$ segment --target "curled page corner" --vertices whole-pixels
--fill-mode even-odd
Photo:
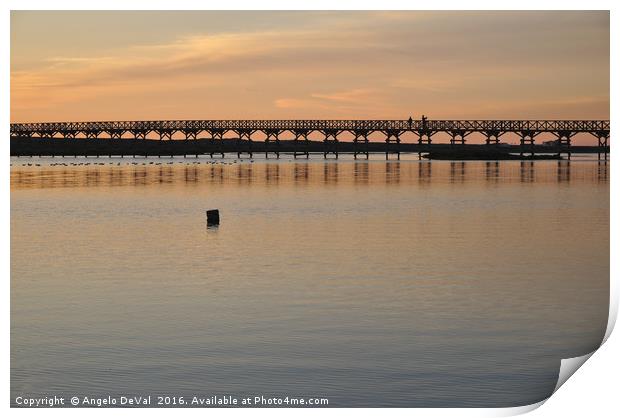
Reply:
[[[580,367],[597,351],[595,350],[587,354],[580,356],[561,360],[560,371],[559,370],[558,380],[552,394],[548,397],[538,402],[532,404],[516,407],[502,408],[493,416],[514,416],[524,414],[532,411],[543,405]]]
[[[596,350],[584,355],[572,358],[562,359],[557,383],[553,392],[554,394],[581,366],[597,351]],[[618,295],[611,289],[612,296],[610,302],[608,321],[605,334],[599,347],[605,343],[609,337],[615,326],[618,310]]]
[[[610,281],[610,302],[608,318],[608,322],[605,334],[602,341],[601,345],[605,343],[611,334],[615,326],[616,321],[618,314],[618,308],[620,296],[614,285],[613,281]]]
[[[501,408],[496,411],[492,416],[499,417],[504,417],[515,416],[525,414],[530,412],[540,407],[546,402],[548,398],[547,398],[538,402],[527,405],[515,407]]]
[[[594,353],[596,350],[585,355],[561,360],[561,364],[559,373],[558,380],[554,389],[553,394],[577,371]]]

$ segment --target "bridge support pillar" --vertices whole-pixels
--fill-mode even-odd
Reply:
[[[307,160],[309,157],[309,152],[308,133],[310,132],[304,131],[295,131],[294,134],[295,135],[294,142],[294,159],[297,159],[298,156],[304,156]],[[303,140],[303,151],[300,151],[300,144]]]
[[[601,160],[601,149],[603,152],[604,157],[604,161],[608,161],[608,146],[609,132],[601,132],[597,134],[598,144],[598,160]]]
[[[368,131],[355,131],[355,137],[353,142],[354,154],[354,159],[357,159],[358,155],[365,155],[366,159],[369,160],[368,142],[369,144],[368,137]]]
[[[267,136],[265,140],[265,158],[268,159],[270,152],[275,154],[277,159],[281,158],[280,157],[280,142],[279,137],[280,131],[273,131],[269,130],[271,131],[267,131]],[[276,150],[270,151],[270,144],[274,144]]]
[[[183,131],[185,135],[184,152],[184,157],[187,157],[187,152],[189,148],[190,140],[193,141],[193,148],[195,156],[195,158],[198,158],[198,154],[197,137],[197,131],[193,129],[188,129]]]
[[[238,135],[237,144],[237,154],[240,159],[242,154],[248,154],[251,159],[253,156],[252,146],[253,144],[251,136],[254,131],[246,130],[237,130]],[[244,145],[247,145],[247,147],[244,151]]]
[[[455,146],[457,144],[461,145],[465,145],[466,141],[465,137],[471,133],[463,130],[454,130],[456,131],[451,131],[449,132],[450,136],[450,144],[451,146]]]
[[[323,132],[325,136],[324,143],[324,159],[326,159],[329,154],[333,154],[337,160],[339,156],[339,141],[337,137],[340,132],[336,130],[328,130]]]
[[[566,151],[568,159],[571,160],[571,139],[575,134],[575,132],[569,131],[559,131],[554,133],[557,139],[557,156],[560,157],[563,152]]]
[[[430,152],[430,150],[432,143],[432,136],[434,132],[427,130],[419,130],[415,133],[418,135],[418,157],[420,161],[422,158],[422,152],[425,150]]]
[[[210,153],[210,158],[213,158],[214,154],[221,154],[221,158],[224,158],[223,135],[223,131],[211,131],[211,138],[209,139]]]
[[[530,154],[530,157],[534,157],[535,153],[535,137],[541,132],[531,131],[519,131],[518,134],[520,138],[520,157],[523,158],[525,154]]]
[[[157,131],[160,137],[159,140],[159,146],[158,157],[159,159],[163,155],[164,141],[166,138],[169,142],[170,141],[172,140],[172,136],[174,132],[166,129],[166,130]],[[170,157],[173,157],[173,154],[172,147],[170,147]]]
[[[490,147],[491,146],[498,146],[500,143],[500,137],[505,133],[500,131],[494,130],[490,130],[492,131],[484,131],[483,134],[485,137],[485,144]]]
[[[400,159],[400,131],[394,131],[390,130],[385,132],[386,136],[385,142],[386,146],[385,156],[387,161],[389,158],[389,154],[396,154],[399,161]],[[391,144],[395,144],[395,149],[391,149]]]

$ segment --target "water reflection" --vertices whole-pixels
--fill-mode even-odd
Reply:
[[[133,184],[140,185],[146,185],[147,183],[147,172],[146,168],[139,168],[133,170]],[[186,177],[186,181],[188,181],[187,175]],[[98,176],[98,172],[94,172],[97,174]]]
[[[254,170],[252,164],[237,164],[236,167],[237,175],[237,179],[239,184],[249,184],[253,183],[254,179]]]
[[[608,178],[608,162],[606,161],[598,161],[598,178],[599,182],[607,182]]]
[[[522,183],[529,183],[534,182],[535,178],[535,167],[533,161],[520,161],[520,178]]]
[[[197,389],[212,394],[242,395],[257,392],[295,396],[316,394],[329,397],[331,406],[516,406],[538,401],[553,392],[561,358],[580,356],[598,347],[607,323],[609,294],[609,219],[608,166],[594,162],[536,162],[362,161],[237,162],[139,164],[11,167],[11,394],[45,396],[87,393],[92,396],[160,394],[194,395]],[[223,220],[220,228],[206,226],[205,209],[219,208]]]
[[[558,161],[557,171],[557,175],[558,183],[567,182],[571,181],[570,180],[571,172],[571,168],[570,161]]]
[[[450,162],[450,180],[452,183],[457,182],[463,182],[465,179],[465,170],[466,162],[462,161],[456,162]]]
[[[352,183],[371,186],[378,184],[422,183],[438,182],[461,183],[467,180],[482,180],[495,183],[529,183],[608,182],[608,162],[536,161],[506,162],[440,161],[371,161],[329,162],[229,163],[223,164],[186,164],[154,165],[147,164],[139,166],[129,164],[123,165],[83,166],[71,167],[42,165],[11,168],[11,187],[15,189],[26,188],[87,187],[105,186],[109,187],[177,184],[224,184],[231,181],[240,184],[297,184],[301,183],[348,184]]]
[[[334,184],[338,183],[339,178],[338,173],[339,175],[339,168],[340,164],[336,162],[328,162],[323,165],[323,182],[326,184]]]
[[[368,163],[362,162],[355,162],[354,165],[354,173],[353,173],[356,184],[367,184],[369,180],[369,167]]]
[[[431,178],[432,172],[432,162],[430,161],[421,161],[418,166],[418,178],[419,182],[424,183],[429,183]]]
[[[302,181],[307,182],[309,178],[309,173],[308,164],[296,163],[293,168],[293,172],[294,172],[293,176],[296,183]]]
[[[499,180],[500,176],[500,165],[499,161],[489,161],[485,163],[485,177],[487,181],[496,182]]]
[[[198,181],[198,171],[197,167],[193,166],[195,167],[185,167],[185,182],[188,183],[194,183]]]
[[[387,161],[385,165],[386,168],[385,173],[386,177],[385,184],[397,184],[400,182],[401,172],[401,167],[400,162],[391,162]]]
[[[278,164],[268,163],[266,164],[265,165],[265,179],[266,183],[271,184],[271,183],[276,184],[279,182],[280,174],[280,165]]]
[[[213,165],[209,167],[209,179],[211,182],[222,183],[224,180],[224,167],[220,166],[213,166]]]

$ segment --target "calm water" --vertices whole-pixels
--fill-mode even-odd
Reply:
[[[518,406],[547,398],[556,384],[561,358],[580,356],[598,347],[607,323],[609,292],[609,203],[608,166],[592,161],[480,162],[290,161],[219,162],[157,159],[64,159],[48,160],[12,159],[11,176],[11,398],[21,395],[234,395],[327,396],[331,406]],[[217,228],[206,228],[205,210],[219,207],[223,223]]]

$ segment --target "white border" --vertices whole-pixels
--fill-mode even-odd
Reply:
[[[2,56],[0,71],[2,101],[0,107],[0,126],[4,127],[5,137],[0,143],[0,154],[5,162],[3,166],[5,175],[1,187],[3,221],[1,246],[3,298],[2,326],[4,336],[10,336],[9,308],[10,294],[9,276],[10,272],[10,232],[9,155],[8,134],[10,103],[9,97],[10,81],[9,67],[10,29],[10,10],[107,10],[193,10],[202,9],[225,10],[243,9],[290,10],[364,9],[371,10],[520,10],[611,10],[611,85],[612,99],[611,114],[612,126],[617,119],[617,84],[615,75],[618,71],[618,2],[599,0],[582,1],[568,0],[561,1],[539,0],[506,1],[496,2],[475,0],[466,2],[453,0],[419,1],[391,0],[376,1],[352,0],[295,0],[264,0],[259,2],[232,0],[221,2],[203,2],[191,0],[94,0],[86,2],[74,0],[47,1],[43,0],[9,0],[4,2],[0,25]],[[540,408],[533,412],[533,416],[545,417],[566,416],[581,417],[585,415],[600,417],[615,416],[618,410],[616,383],[620,342],[617,333],[610,335],[618,310],[617,249],[618,224],[612,215],[611,220],[611,295],[610,320],[606,336],[607,342],[592,357],[580,371],[563,386]],[[4,337],[2,345],[3,370],[2,391],[3,407],[10,415],[27,416],[42,414],[52,417],[66,415],[124,416],[128,415],[163,416],[183,414],[197,416],[211,415],[236,416],[249,413],[259,416],[289,416],[292,412],[297,416],[319,415],[338,416],[349,413],[364,416],[379,412],[372,409],[285,410],[281,409],[193,410],[181,409],[118,410],[48,409],[44,410],[22,409],[9,409],[9,339]],[[540,405],[530,407],[501,409],[381,409],[380,414],[394,416],[466,417],[503,416],[526,412]],[[611,181],[611,214],[619,210],[617,187]],[[611,165],[611,177],[616,178],[617,170]]]

